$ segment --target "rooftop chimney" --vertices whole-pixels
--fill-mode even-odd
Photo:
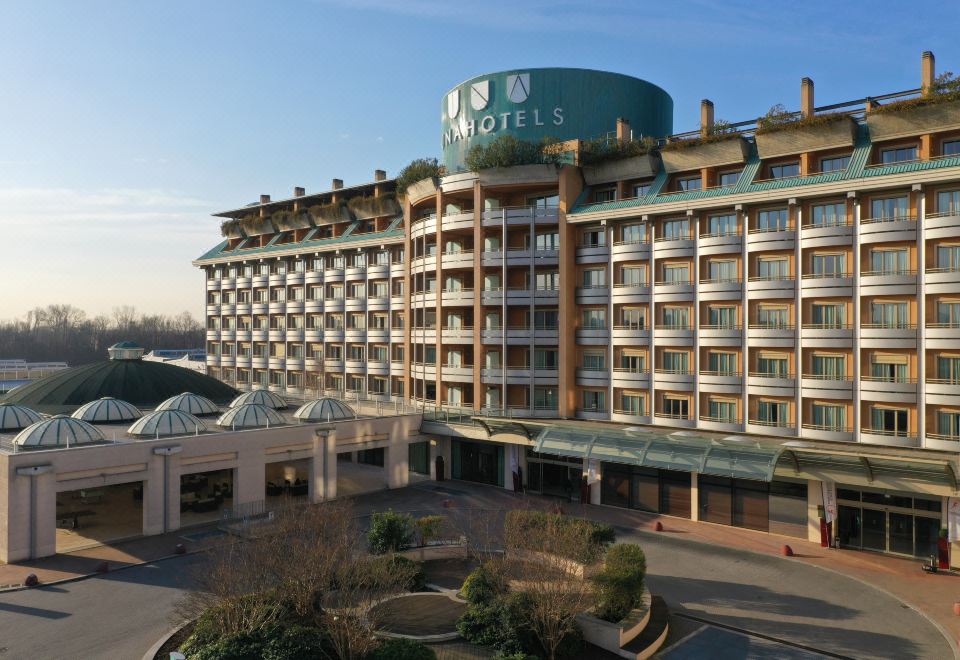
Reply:
[[[934,89],[934,83],[936,75],[935,70],[935,59],[934,54],[930,51],[924,51],[922,54],[922,69],[921,82],[922,94],[927,95],[932,93]]]
[[[297,186],[299,187],[294,187],[294,197],[303,197],[305,194],[305,187],[301,187]]]
[[[338,190],[343,188],[343,181],[342,179],[338,179],[334,178],[332,182],[331,186],[333,190]]]
[[[629,119],[624,118],[617,118],[616,123],[616,133],[618,142],[625,143],[631,139],[631,132]]]
[[[261,194],[260,197],[260,204],[266,204],[270,202],[271,198],[269,194]]]
[[[808,77],[804,77],[801,81],[801,117],[805,118],[815,115],[814,92],[814,83],[812,79]]]
[[[380,169],[376,169],[374,173],[374,181],[377,182],[386,180],[386,172]]]
[[[711,133],[714,125],[714,104],[709,99],[703,99],[701,102],[701,118],[700,122],[701,124],[700,131],[702,136],[706,136]]]

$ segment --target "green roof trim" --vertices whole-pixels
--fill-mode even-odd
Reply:
[[[404,234],[403,230],[398,228],[403,220],[402,216],[396,216],[384,231],[357,235],[353,233],[360,221],[353,221],[340,237],[314,239],[317,229],[311,230],[302,241],[279,244],[274,244],[280,234],[273,238],[267,246],[255,248],[241,248],[242,244],[233,250],[227,250],[228,241],[224,240],[198,258],[198,262],[230,257],[241,257],[262,255],[284,250],[320,250],[348,243],[363,241],[372,241],[395,238],[402,238]]]

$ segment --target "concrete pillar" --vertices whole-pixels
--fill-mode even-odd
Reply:
[[[165,496],[164,481],[164,456],[152,454],[147,464],[147,476],[142,483],[143,493],[142,506],[143,536],[156,535],[164,533],[164,521],[163,517]],[[179,487],[176,491],[179,497]]]
[[[624,118],[617,118],[616,125],[616,130],[617,140],[621,143],[625,143],[631,140],[631,132],[629,120]]]
[[[262,501],[266,498],[265,487],[266,483],[265,472],[265,458],[262,448],[240,450],[238,454],[238,462],[235,474],[234,491],[234,501],[236,505]]]
[[[386,482],[385,484],[388,489],[403,488],[409,484],[409,450],[407,442],[392,442],[385,448],[384,465]]]
[[[801,117],[806,118],[814,115],[814,83],[812,79],[808,77],[804,77],[801,81]]]
[[[504,488],[509,491],[513,491],[513,472],[519,464],[518,453],[518,446],[514,444],[504,444],[503,447],[504,452],[503,471],[503,478]]]
[[[701,101],[700,112],[700,131],[702,136],[707,136],[712,132],[714,124],[714,103],[706,98]]]
[[[933,93],[934,82],[936,77],[935,66],[935,59],[934,54],[930,51],[925,51],[922,53],[921,68],[921,82],[922,94],[927,95]]]
[[[807,540],[818,544],[821,540],[820,529],[820,520],[819,511],[821,506],[823,506],[823,495],[822,482],[818,480],[808,480],[807,523]]]
[[[690,504],[691,508],[691,520],[695,522],[699,520],[699,503],[698,480],[698,473],[694,472],[691,472]]]

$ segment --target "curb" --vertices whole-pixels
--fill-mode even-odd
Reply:
[[[153,660],[160,649],[168,640],[190,623],[190,621],[184,621],[183,623],[167,632],[146,652],[142,658],[142,660]]]

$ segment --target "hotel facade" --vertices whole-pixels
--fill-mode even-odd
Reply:
[[[813,81],[802,79],[799,109],[732,124],[715,120],[713,103],[703,100],[698,130],[674,134],[672,99],[663,89],[629,76],[576,69],[527,69],[480,76],[458,85],[441,100],[443,171],[400,190],[380,169],[370,183],[308,194],[301,187],[285,200],[269,198],[222,213],[224,241],[194,262],[206,273],[207,373],[241,389],[264,387],[289,397],[330,396],[416,405],[424,410],[420,431],[430,435],[432,474],[819,540],[823,528],[841,546],[924,557],[935,554],[940,529],[952,527],[960,435],[960,105],[936,77],[932,53],[922,54],[920,88],[825,106],[815,106]],[[504,134],[533,144],[552,137],[558,161],[469,171],[470,148],[490,144]]]

